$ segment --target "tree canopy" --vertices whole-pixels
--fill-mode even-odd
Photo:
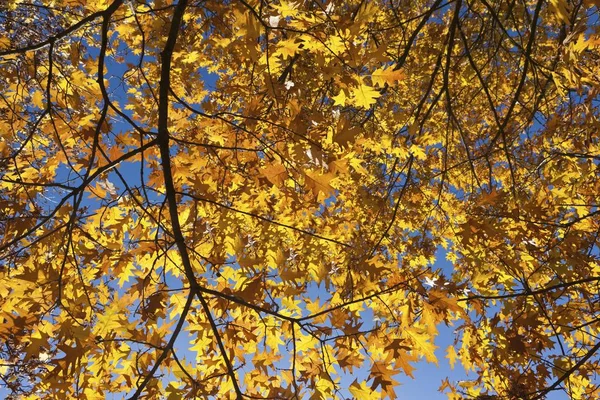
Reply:
[[[449,398],[541,399],[555,390],[572,399],[600,398],[600,134],[600,29],[598,0],[178,0],[71,0],[39,1],[5,0],[0,11],[0,383],[12,398],[103,399],[112,394],[128,398],[357,399],[395,398],[398,374],[410,375],[419,360],[436,363],[436,339],[440,323],[454,327],[454,344],[444,350],[449,361],[471,371],[470,380],[435,382]],[[444,257],[453,268],[441,268],[435,259]]]

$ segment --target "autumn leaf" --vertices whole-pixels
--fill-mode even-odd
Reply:
[[[285,59],[289,57],[293,57],[299,50],[301,44],[296,42],[295,39],[288,39],[280,42],[277,49],[274,53],[273,56],[281,55]]]
[[[41,91],[35,91],[32,97],[32,101],[35,106],[41,109],[45,108],[44,107],[44,99],[43,95]]]
[[[99,315],[97,319],[96,332],[95,330],[96,335],[102,337],[114,331],[120,331],[127,328],[125,327],[123,322],[122,305],[125,304],[124,299],[117,299]]]
[[[390,356],[388,356],[389,361],[394,360],[398,366],[402,369],[407,376],[414,378],[413,372],[415,368],[409,363],[418,361],[417,357],[416,357],[410,353],[412,349],[404,339],[393,339],[393,341],[384,349],[389,352]]]
[[[360,382],[360,384],[357,380],[353,380],[355,381],[349,386],[349,391],[356,399],[373,400],[379,399],[380,395],[376,392],[369,388],[365,382]]]
[[[281,0],[278,5],[274,5],[274,7],[283,18],[291,17],[295,17],[298,13],[299,12],[298,8],[300,3],[283,0]]]
[[[418,352],[424,356],[427,361],[437,364],[437,359],[434,353],[436,346],[434,346],[427,334],[418,328],[413,328],[405,330],[405,332],[412,341],[414,345]]]
[[[457,355],[454,346],[451,345],[447,347],[446,353],[446,358],[448,358],[450,365],[450,366],[453,370],[457,360]]]
[[[334,134],[333,141],[339,144],[340,146],[349,148],[350,146],[355,140],[357,136],[361,131],[360,128],[356,127],[348,126],[347,122],[342,122],[338,125],[337,130]]]
[[[274,185],[280,185],[284,182],[287,177],[287,171],[284,165],[280,164],[272,164],[261,170],[266,179]]]
[[[561,22],[568,24],[570,23],[570,18],[569,20],[570,15],[567,8],[567,2],[564,0],[549,0],[549,3],[554,13]]]
[[[343,89],[335,96],[331,98],[334,100],[334,105],[336,105],[345,106],[346,104],[347,97],[344,90]]]
[[[382,87],[386,84],[390,85],[394,85],[398,81],[404,79],[404,74],[400,70],[396,70],[393,66],[389,66],[384,68],[380,68],[374,71],[371,76],[372,82],[374,86]]]
[[[413,370],[414,372],[415,368],[410,362],[417,362],[417,358],[410,353],[406,352],[401,352],[395,360],[397,364],[404,372],[408,376],[414,379]]]
[[[429,293],[429,297],[431,304],[445,312],[462,312],[463,310],[460,306],[456,298],[451,297],[446,293],[439,290],[430,290]]]
[[[369,107],[377,102],[377,98],[381,95],[379,91],[372,87],[362,83],[356,87],[351,89],[350,93],[353,104],[359,107],[369,108]]]
[[[398,374],[398,371],[390,368],[388,364],[381,362],[375,362],[372,367],[370,371],[370,375],[373,379],[373,382],[371,386],[373,390],[381,387],[382,393],[387,394],[391,398],[396,398],[394,387],[398,386],[398,382],[392,378],[394,375]]]
[[[335,193],[335,189],[329,184],[336,176],[332,173],[321,173],[317,172],[307,171],[305,176],[306,182],[306,186],[312,191],[315,196],[319,196],[324,195],[327,197]]]

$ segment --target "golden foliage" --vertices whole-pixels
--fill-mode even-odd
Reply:
[[[473,380],[441,384],[449,398],[542,398],[552,390],[564,390],[572,399],[597,398],[600,264],[600,145],[599,141],[600,47],[598,1],[385,1],[381,0],[269,1],[143,1],[127,0],[28,2],[9,0],[0,5],[0,383],[12,398],[94,399],[115,396],[158,398],[396,398],[398,374],[412,375],[418,361],[438,363],[437,327],[443,323],[456,329],[455,343],[444,351],[450,363],[475,372]]]

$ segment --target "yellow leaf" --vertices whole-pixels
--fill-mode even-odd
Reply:
[[[345,93],[343,89],[341,89],[339,94],[331,98],[334,100],[334,105],[336,105],[345,106],[347,98]]]
[[[298,8],[299,4],[295,2],[289,2],[284,0],[280,0],[280,5],[273,5],[274,8],[278,11],[281,16],[285,18],[290,17],[295,18],[298,14]]]
[[[270,182],[274,185],[280,185],[284,182],[287,177],[287,171],[285,167],[281,164],[272,164],[261,170],[262,175]]]
[[[450,297],[444,292],[436,289],[429,290],[429,300],[431,304],[442,311],[451,312],[462,312],[462,309],[458,303],[456,298]]]
[[[305,177],[306,177],[305,182],[306,186],[318,197],[322,192],[327,197],[334,194],[335,190],[330,184],[331,180],[336,176],[332,173],[327,173],[323,174],[316,172],[311,171],[307,171]]]
[[[378,361],[374,363],[370,371],[370,375],[373,379],[372,388],[376,388],[380,386],[383,393],[387,394],[391,398],[396,398],[396,395],[393,389],[398,386],[398,382],[392,377],[400,372],[397,370],[393,369],[390,363]]]
[[[390,66],[384,68],[380,68],[373,72],[371,77],[373,85],[383,87],[386,83],[389,85],[393,85],[397,81],[401,80],[404,76],[403,72],[399,70],[394,70],[394,67]]]
[[[124,284],[128,281],[130,277],[132,277],[136,268],[133,262],[122,262],[119,266],[121,270],[117,275],[119,279],[119,286],[122,288]]]
[[[566,1],[564,0],[549,0],[550,7],[559,20],[566,24],[570,24],[569,14]]]
[[[37,107],[41,109],[45,108],[44,107],[44,96],[42,92],[38,90],[33,93],[32,100],[33,104]]]
[[[334,53],[335,54],[342,54],[346,51],[347,47],[346,43],[345,43],[344,39],[338,36],[330,36],[327,41],[326,44],[326,49],[330,52]]]
[[[447,353],[446,358],[448,358],[450,365],[450,366],[453,370],[457,359],[457,354],[455,350],[454,346],[450,345],[447,349],[446,352]]]
[[[363,160],[356,158],[350,158],[349,163],[353,168],[355,171],[364,176],[369,175],[369,171],[362,166]]]
[[[201,54],[197,51],[190,51],[192,52],[187,52],[183,58],[182,57],[182,62],[186,63],[187,64],[191,64],[196,63],[199,59]]]
[[[358,87],[351,89],[351,97],[354,105],[361,107],[368,108],[372,105],[376,103],[377,99],[381,95],[379,91],[372,87],[361,83]]]
[[[409,363],[412,362],[418,361],[417,357],[413,354],[409,354],[407,351],[402,351],[396,356],[395,360],[397,364],[404,372],[408,377],[414,378],[413,372],[415,368]]]
[[[357,383],[359,382],[355,379],[353,383],[349,387],[349,392],[353,395],[355,399],[366,400],[373,400],[380,399],[380,394],[376,392],[369,388],[365,382]]]
[[[424,356],[427,361],[437,364],[437,359],[434,353],[436,346],[430,342],[430,337],[425,333],[414,327],[409,327],[405,331],[412,340],[414,344],[417,351]]]
[[[198,336],[197,340],[193,340],[189,343],[194,345],[190,347],[189,346],[189,351],[193,351],[197,353],[197,357],[201,357],[211,345],[212,341],[207,335],[198,335]]]
[[[117,298],[111,302],[109,306],[105,308],[103,313],[98,316],[97,323],[94,328],[94,334],[103,337],[108,335],[112,332],[119,332],[127,329],[127,327],[123,320],[125,317],[123,310],[127,302],[122,298]]]
[[[418,160],[425,160],[427,156],[425,150],[422,146],[416,145],[412,145],[409,150],[412,155]]]
[[[278,49],[274,52],[273,56],[281,55],[285,60],[289,57],[293,57],[297,53],[300,48],[300,43],[297,43],[295,38],[289,39],[283,40],[278,43]]]

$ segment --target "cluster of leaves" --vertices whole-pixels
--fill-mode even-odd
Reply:
[[[177,398],[395,398],[396,374],[411,375],[417,360],[437,363],[434,344],[439,324],[453,325],[457,336],[446,357],[474,373],[474,380],[441,383],[450,400],[466,397],[538,399],[557,389],[576,399],[599,398],[600,335],[600,145],[599,140],[600,38],[597,0],[414,0],[178,0],[118,0],[31,2],[6,0],[0,8],[0,382],[14,398],[103,399],[109,394]],[[442,247],[454,269],[441,271],[434,262]]]

